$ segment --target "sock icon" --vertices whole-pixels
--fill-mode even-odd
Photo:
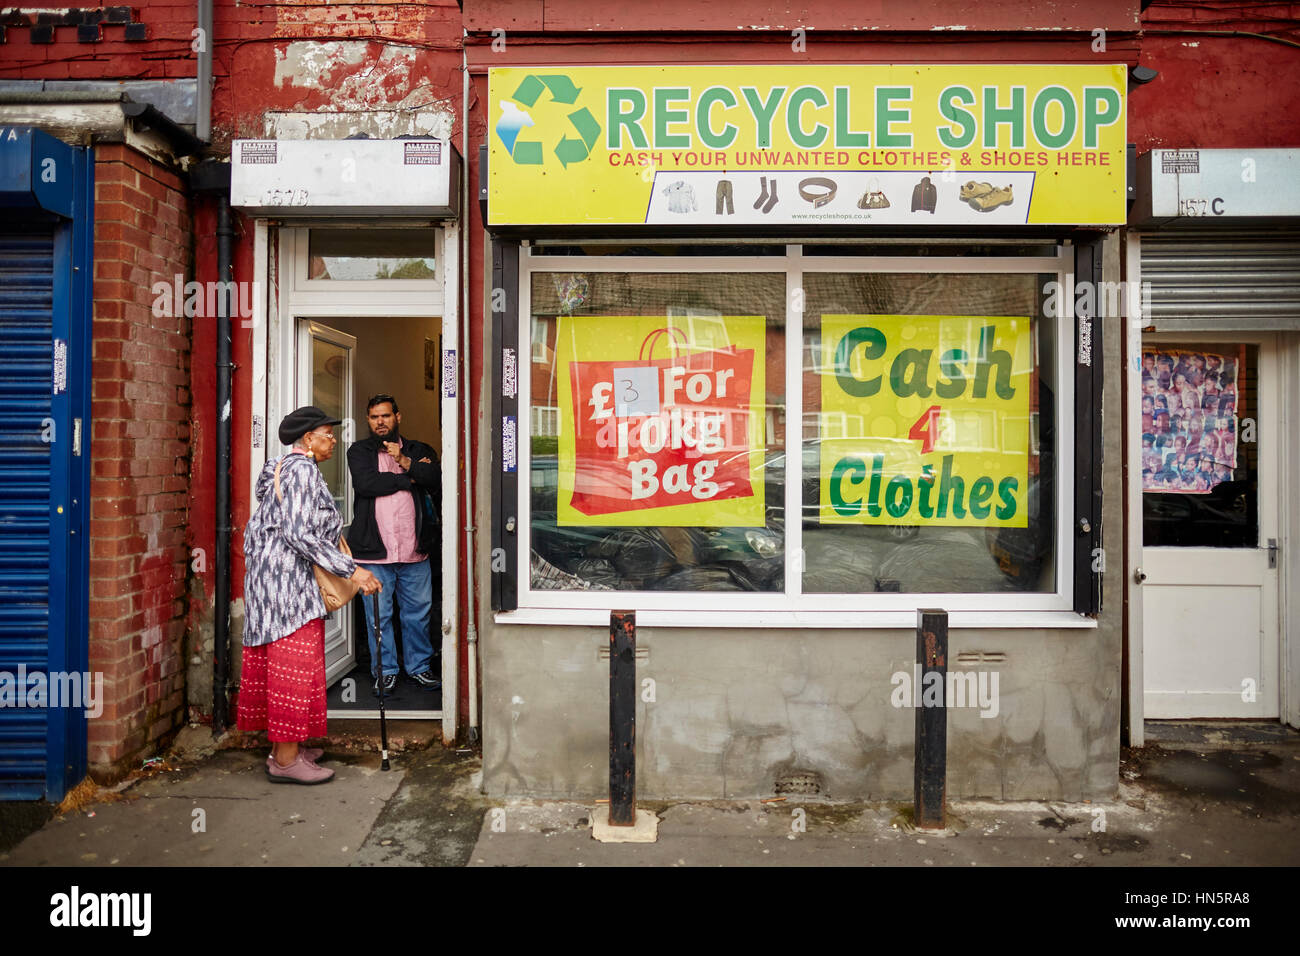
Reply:
[[[760,209],[767,200],[768,195],[767,182],[767,177],[761,177],[761,191],[759,197],[754,201],[753,208],[756,210]]]

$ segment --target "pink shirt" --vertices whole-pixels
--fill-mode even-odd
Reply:
[[[427,556],[418,550],[414,496],[409,492],[404,490],[389,495],[377,497],[375,501],[375,519],[388,556],[383,559],[368,560],[367,563],[409,563],[423,561]],[[394,459],[382,450],[382,444],[378,457],[378,471],[390,473],[406,474]]]

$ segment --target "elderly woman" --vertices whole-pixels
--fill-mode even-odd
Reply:
[[[326,734],[326,698],[324,648],[324,602],[314,576],[313,565],[356,582],[365,595],[380,590],[380,581],[338,549],[342,520],[316,463],[331,458],[336,441],[332,426],[341,423],[314,406],[304,406],[287,415],[278,427],[281,443],[293,446],[288,454],[265,463],[254,490],[259,503],[245,530],[244,549],[246,562],[244,648],[237,725],[240,730],[267,730],[273,749],[267,761],[267,777],[275,783],[318,784],[331,780],[334,772],[316,764],[323,751],[300,746],[305,739]]]

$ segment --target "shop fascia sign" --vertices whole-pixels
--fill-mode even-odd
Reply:
[[[324,216],[378,216],[389,215],[455,218],[458,213],[459,156],[446,138],[398,140],[236,140],[231,146],[231,204],[251,214],[281,217]]]
[[[980,225],[1116,225],[1125,222],[1126,73],[1123,66],[853,66],[644,67],[545,69],[505,68],[490,70],[489,222],[494,225],[646,224],[708,227],[743,224]]]
[[[1163,148],[1153,149],[1139,159],[1136,195],[1131,225],[1155,225],[1175,221],[1191,224],[1230,223],[1266,219],[1276,220],[1300,217],[1300,149],[1231,149]]]

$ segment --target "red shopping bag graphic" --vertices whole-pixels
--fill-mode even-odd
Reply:
[[[570,369],[575,454],[572,508],[588,516],[610,516],[654,508],[753,497],[750,473],[750,422],[755,350],[733,346],[653,359],[654,347],[663,339],[673,352],[687,337],[677,328],[660,328],[646,336],[636,361],[572,361]]]

